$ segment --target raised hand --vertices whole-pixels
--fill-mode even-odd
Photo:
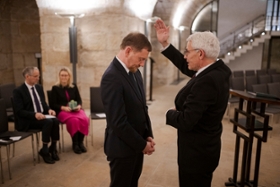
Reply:
[[[163,47],[167,47],[165,46],[169,45],[168,38],[169,40],[169,26],[167,27],[164,22],[160,19],[158,19],[154,25],[154,28],[155,26],[158,41],[162,44]]]

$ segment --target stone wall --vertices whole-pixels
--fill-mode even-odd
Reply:
[[[0,8],[6,12],[1,11],[1,34],[5,39],[0,41],[0,57],[1,59],[0,72],[5,78],[5,82],[14,82],[18,85],[23,82],[21,72],[24,67],[30,65],[37,66],[37,60],[33,55],[38,52],[42,52],[41,67],[41,81],[45,90],[50,90],[52,86],[57,82],[59,69],[64,66],[72,68],[70,61],[69,46],[69,34],[68,29],[70,25],[70,19],[60,17],[54,14],[60,11],[52,7],[42,6],[49,4],[45,1],[37,0],[27,0],[23,1],[19,0],[1,1]],[[119,3],[113,5],[109,3],[104,7],[97,10],[89,10],[84,17],[75,19],[75,24],[77,28],[78,58],[76,70],[77,74],[77,84],[81,93],[85,107],[89,107],[89,87],[94,86],[99,86],[102,74],[119,50],[119,45],[123,37],[131,31],[137,31],[145,33],[145,26],[144,21],[138,18],[133,11],[129,10],[123,1],[118,1]],[[155,31],[153,27],[153,23],[149,23],[147,34],[153,46],[153,50],[150,56],[156,61],[153,67],[153,87],[169,84],[176,80],[178,71],[160,52],[161,48],[155,37]],[[147,61],[146,84],[146,93],[148,99],[150,87],[150,63]],[[170,42],[176,47],[178,47],[178,30],[171,29],[171,35]],[[143,68],[140,69],[144,75]],[[168,23],[170,20],[163,20]]]
[[[2,0],[4,1],[0,1],[0,78],[0,84],[13,83],[14,81],[13,71],[12,62],[12,56],[11,39],[11,35],[10,16],[10,12],[11,6],[10,8],[8,0]]]
[[[40,41],[39,18],[38,8],[35,1],[36,0],[27,0],[23,1],[19,0],[5,0],[1,1],[0,8],[1,8],[0,19],[1,26],[0,33],[1,38],[0,43],[0,59],[1,63],[0,67],[1,83],[5,83],[14,82],[17,86],[23,82],[23,78],[21,74],[22,69],[27,66],[37,66],[37,60],[35,57],[35,53],[40,52]]]
[[[83,105],[85,108],[89,108],[89,88],[92,86],[99,86],[102,75],[119,50],[119,46],[124,36],[133,31],[138,31],[144,33],[144,22],[141,20],[124,12],[122,14],[111,12],[104,12],[98,15],[92,14],[88,14],[84,17],[75,19],[75,24],[77,28],[78,61],[76,66],[77,84],[83,101]],[[70,25],[70,22],[68,18],[63,18],[56,16],[54,10],[44,9],[40,9],[41,40],[42,58],[42,71],[44,86],[44,90],[49,90],[58,79],[58,73],[61,67],[65,66],[72,69],[72,64],[70,63],[69,50],[69,34],[68,29]]]

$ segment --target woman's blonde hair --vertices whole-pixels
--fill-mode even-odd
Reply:
[[[66,87],[73,87],[72,80],[72,74],[70,70],[68,70],[70,69],[66,67],[62,67],[59,72],[58,75],[58,80],[56,84],[57,86],[61,86],[60,77],[60,73],[63,71],[67,72],[69,76],[69,77]]]

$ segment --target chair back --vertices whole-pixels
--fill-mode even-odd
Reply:
[[[232,77],[232,86],[231,88],[235,90],[237,90],[244,91],[245,89],[244,81],[244,77]]]
[[[258,93],[256,92],[260,93],[264,93],[267,94],[268,93],[267,88],[267,84],[255,84],[257,85],[252,85],[253,91],[253,92]],[[261,107],[261,103],[259,101],[256,105],[257,108],[260,108]]]
[[[267,74],[271,74],[269,75],[276,74],[277,73],[276,69],[267,69]]]
[[[14,112],[14,121],[15,129],[18,129],[18,118],[15,112],[16,110],[15,111],[15,106],[13,97],[10,97],[10,100],[12,104],[12,108]]]
[[[48,103],[50,107],[51,95],[51,90],[47,90],[46,93],[47,91]]]
[[[266,75],[267,74],[267,70],[265,69],[258,69],[260,70],[256,70],[256,75],[258,76],[262,75]]]
[[[240,71],[238,70],[239,71],[233,71],[232,73],[234,78],[235,77],[244,77],[244,73],[241,69]]]
[[[3,98],[4,100],[4,107],[5,105],[6,109],[10,109],[9,108],[12,110],[12,106],[10,98],[12,96],[13,92],[13,91],[15,88],[16,87],[14,83],[8,83],[10,84],[5,84],[0,86],[0,98]]]
[[[276,82],[278,83],[268,83],[267,85],[268,89],[268,93],[272,95],[277,96],[279,99],[280,97],[280,82]]]
[[[276,82],[280,82],[280,74],[272,74],[271,77],[273,83]]]
[[[256,76],[247,76],[245,77],[246,83],[246,91],[251,91],[252,93],[253,90],[252,85],[258,84],[258,81]]]
[[[261,84],[266,84],[271,82],[271,75],[261,75],[259,76],[258,77],[258,83]]]
[[[252,85],[253,88],[253,92],[266,93],[268,93],[267,86],[267,84],[255,84],[257,85]]]
[[[255,70],[245,70],[245,76],[255,76]]]
[[[100,87],[90,87],[90,112],[93,113],[103,113],[105,112],[103,104],[101,98],[101,92]]]
[[[0,101],[0,133],[2,133],[8,131],[8,119],[5,106],[5,102],[3,98],[1,98]]]

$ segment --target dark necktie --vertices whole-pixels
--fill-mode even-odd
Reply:
[[[130,72],[129,71],[129,76],[133,83],[136,88],[136,92],[137,91],[140,96],[141,94],[141,93],[136,80],[134,73]]]
[[[41,112],[41,108],[40,105],[39,100],[35,92],[34,87],[31,88],[34,100],[37,112]]]

